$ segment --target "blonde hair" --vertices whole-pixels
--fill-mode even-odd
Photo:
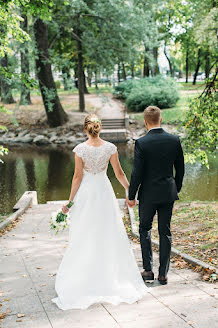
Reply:
[[[148,106],[144,111],[144,120],[145,120],[150,124],[155,124],[159,123],[161,116],[161,110],[156,106]]]
[[[93,137],[97,137],[98,136],[101,129],[101,121],[96,114],[89,114],[85,119],[84,124],[84,128],[85,132],[86,132]]]

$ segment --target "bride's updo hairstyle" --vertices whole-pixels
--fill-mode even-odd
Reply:
[[[93,137],[98,137],[99,133],[101,129],[101,121],[96,114],[90,114],[85,118],[84,127],[84,131],[86,132]]]

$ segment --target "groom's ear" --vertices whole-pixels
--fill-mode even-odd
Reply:
[[[160,117],[160,123],[162,123],[162,117]]]

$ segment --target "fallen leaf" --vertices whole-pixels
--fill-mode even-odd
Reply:
[[[209,275],[205,274],[207,275],[203,275],[202,278],[204,281],[208,281],[210,279]]]
[[[16,319],[16,322],[22,322],[22,319]]]
[[[41,284],[40,287],[46,286],[46,284]]]
[[[192,321],[187,321],[187,324],[192,325],[194,325],[196,323]]]
[[[18,318],[25,317],[25,314],[21,313],[18,313],[17,316]]]
[[[36,267],[36,269],[42,269],[42,267]]]
[[[7,313],[5,312],[4,312],[0,314],[0,319],[4,319],[6,317]]]
[[[9,298],[5,298],[4,301],[9,301],[11,299]]]

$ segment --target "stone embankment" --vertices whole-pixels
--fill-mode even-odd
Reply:
[[[6,132],[0,130],[0,144],[8,145],[25,144],[34,144],[38,146],[45,145],[61,145],[61,144],[65,145],[67,144],[74,145],[84,141],[86,137],[85,133],[81,132],[82,130],[82,126],[78,126],[77,128],[69,129],[63,128],[65,127],[50,128],[42,130],[43,129],[32,130],[24,129],[24,130],[20,127],[15,130],[10,130]]]

